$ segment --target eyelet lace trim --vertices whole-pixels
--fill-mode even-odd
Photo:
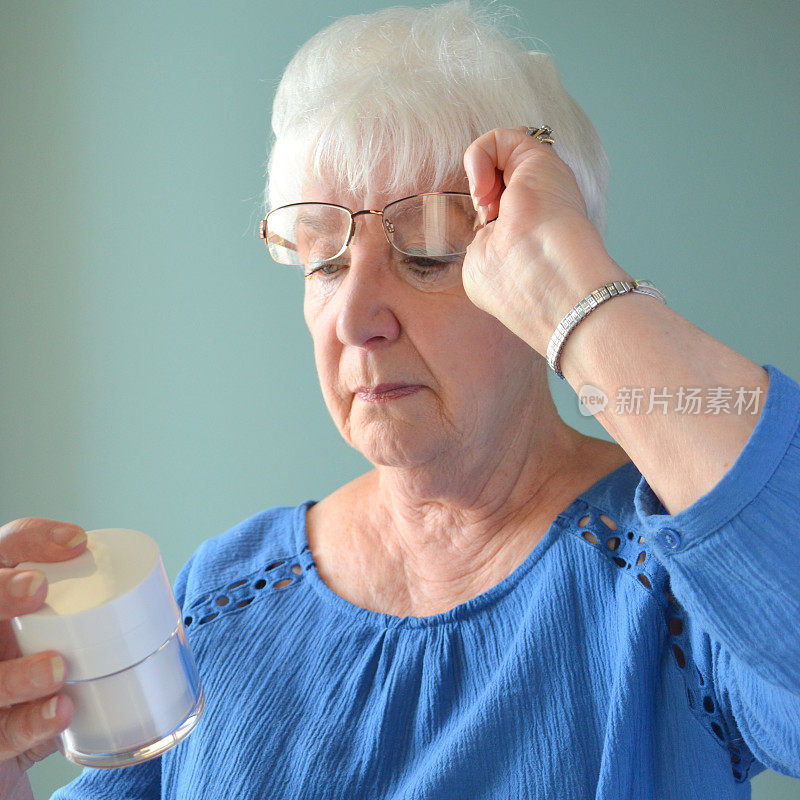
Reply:
[[[665,620],[669,631],[672,648],[672,654],[679,669],[684,673],[688,703],[695,716],[713,736],[720,746],[727,749],[730,759],[732,774],[735,780],[740,783],[747,780],[755,759],[737,728],[729,725],[726,719],[719,710],[719,701],[711,680],[691,661],[691,651],[686,622],[687,614],[668,589],[664,592],[667,600],[664,610]]]
[[[684,676],[688,704],[695,716],[723,749],[728,749],[733,778],[740,783],[747,780],[755,759],[735,726],[731,729],[719,708],[719,701],[708,675],[704,675],[692,660],[685,612],[671,593],[668,574],[652,553],[645,537],[628,530],[622,530],[616,522],[596,508],[580,502],[579,515],[568,528],[570,533],[588,543],[624,570],[648,592],[663,591],[666,601],[664,605],[664,617],[670,640],[672,655],[677,666]]]
[[[184,605],[184,625],[188,627],[205,624],[245,608],[263,596],[276,593],[298,584],[314,563],[307,545],[299,555],[279,555],[269,559],[263,567],[238,580],[226,585],[218,587],[207,593]]]
[[[571,522],[568,531],[591,545],[620,568],[625,571],[647,591],[652,593],[662,577],[663,571],[648,547],[644,537],[631,531],[621,529],[617,522],[598,509],[583,502],[578,504],[580,516]]]

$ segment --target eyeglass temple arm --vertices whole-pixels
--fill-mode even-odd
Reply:
[[[274,233],[267,233],[266,220],[262,220],[259,227],[259,232],[260,238],[263,238],[267,244],[272,243],[287,249],[297,251],[297,246],[293,243]]]

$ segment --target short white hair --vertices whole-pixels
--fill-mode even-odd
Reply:
[[[272,119],[274,141],[269,157],[265,209],[300,200],[304,180],[310,177],[361,196],[371,189],[397,198],[421,190],[439,190],[463,174],[462,153],[475,138],[495,128],[547,124],[554,128],[555,150],[573,171],[587,207],[588,217],[602,234],[605,226],[608,161],[598,135],[587,116],[564,88],[555,65],[545,52],[529,51],[521,41],[500,31],[501,14],[472,6],[469,0],[457,0],[429,8],[392,7],[372,13],[341,18],[305,42],[290,62],[277,88]]]

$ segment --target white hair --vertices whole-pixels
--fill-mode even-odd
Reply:
[[[275,97],[272,120],[274,141],[269,158],[265,209],[300,200],[304,179],[312,177],[361,196],[370,189],[398,197],[421,190],[438,190],[463,174],[462,155],[474,138],[497,127],[548,124],[554,129],[555,150],[574,172],[590,218],[599,231],[604,232],[608,164],[604,149],[590,120],[563,87],[555,65],[545,52],[528,51],[520,40],[505,35],[499,28],[500,16],[484,8],[472,8],[469,0],[459,0],[428,8],[391,7],[371,14],[349,16],[338,20],[305,42],[286,68]]]

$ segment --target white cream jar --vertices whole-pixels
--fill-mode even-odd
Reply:
[[[182,740],[195,726],[203,712],[204,698],[195,662],[184,631],[180,613],[156,543],[142,532],[120,529],[87,531],[87,549],[79,557],[63,562],[25,562],[18,567],[39,569],[47,576],[48,588],[45,604],[35,612],[12,619],[13,629],[23,656],[51,649],[60,652],[66,660],[67,680],[63,690],[74,704],[74,719],[60,737],[60,750],[73,763],[94,767],[119,767],[137,764],[157,756]]]

